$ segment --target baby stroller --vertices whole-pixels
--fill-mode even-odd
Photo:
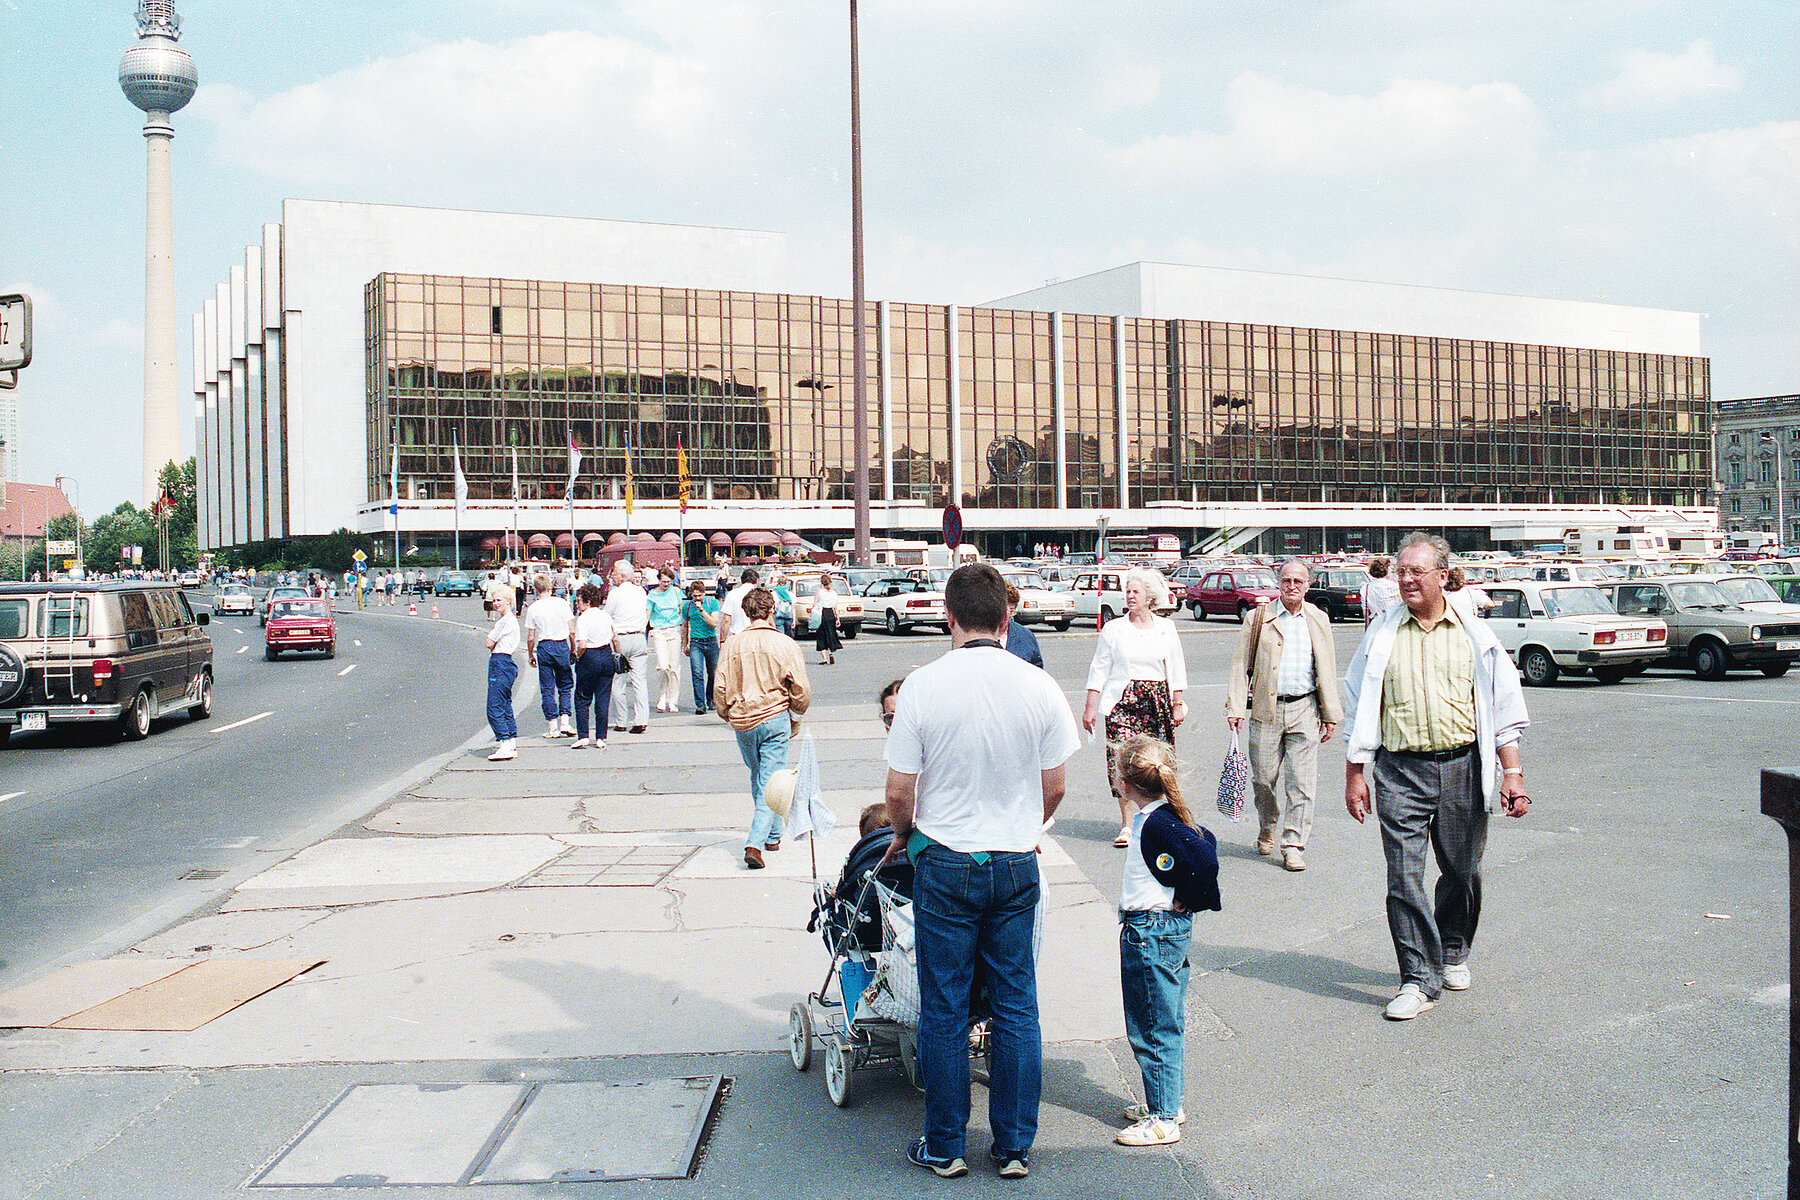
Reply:
[[[816,1039],[823,1044],[826,1093],[834,1105],[847,1107],[858,1072],[898,1064],[914,1088],[920,1087],[917,1057],[919,998],[911,899],[901,890],[910,891],[910,874],[859,865],[860,842],[837,889],[816,884],[814,917],[807,928],[821,927],[831,957],[821,986],[790,1009],[789,1050],[796,1071],[807,1071]],[[987,1027],[977,1024],[970,1039],[972,1057],[986,1059]]]

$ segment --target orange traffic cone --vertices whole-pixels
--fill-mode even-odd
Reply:
[[[409,601],[409,616],[416,617],[417,615],[417,606],[416,601]]]
[[[438,605],[432,604],[431,615],[432,619],[439,619]]]

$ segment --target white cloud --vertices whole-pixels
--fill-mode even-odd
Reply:
[[[1610,111],[1665,109],[1693,97],[1721,91],[1736,92],[1742,83],[1739,69],[1717,63],[1710,41],[1696,40],[1678,55],[1639,49],[1625,54],[1619,75],[1585,92],[1581,98],[1588,106]]]
[[[141,321],[134,321],[123,318],[113,318],[93,335],[93,344],[107,349],[131,351],[141,351],[144,346],[144,328]]]
[[[216,126],[222,155],[278,181],[340,183],[400,171],[431,171],[451,184],[468,175],[525,171],[562,173],[580,159],[633,157],[678,151],[707,125],[723,102],[709,88],[705,61],[654,50],[618,37],[579,31],[559,31],[494,45],[470,40],[433,44],[399,56],[385,57],[260,100],[228,85],[206,85],[189,108],[193,115]]]
[[[1538,109],[1520,89],[1506,82],[1463,86],[1423,79],[1395,79],[1376,95],[1344,95],[1306,88],[1253,71],[1233,78],[1223,99],[1227,126],[1222,133],[1205,130],[1146,138],[1117,152],[1126,166],[1151,173],[1182,175],[1248,170],[1327,175],[1360,173],[1375,169],[1473,159],[1513,158],[1529,154],[1542,126]]]

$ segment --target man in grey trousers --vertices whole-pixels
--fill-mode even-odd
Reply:
[[[1529,810],[1519,743],[1529,722],[1516,667],[1482,619],[1463,615],[1445,599],[1450,549],[1443,539],[1416,532],[1405,537],[1395,565],[1402,601],[1372,622],[1350,663],[1345,682],[1347,742],[1345,806],[1360,824],[1373,808],[1378,817],[1387,865],[1387,912],[1403,984],[1383,1014],[1391,1020],[1410,1020],[1434,1005],[1442,989],[1463,990],[1472,985],[1468,961],[1482,904],[1480,867],[1490,813],[1499,810],[1517,819]],[[1424,876],[1428,842],[1440,868],[1434,896],[1427,899]],[[1373,798],[1365,772],[1373,764]]]

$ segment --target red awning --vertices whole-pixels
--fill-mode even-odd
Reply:
[[[797,533],[790,531],[783,531],[781,534],[781,544],[786,547],[800,548],[804,545],[803,541]]]
[[[482,551],[491,551],[497,549],[500,545],[500,538],[496,536],[489,536],[481,539],[478,544],[478,548]]]
[[[716,532],[709,538],[709,545],[715,548],[728,549],[733,545],[731,536],[723,532]]]
[[[606,538],[606,545],[615,545],[626,541],[625,534],[618,532],[614,532]]]
[[[707,535],[700,532],[695,532],[687,535],[686,540],[688,543],[699,542],[704,543],[708,541]]]
[[[761,547],[778,546],[780,542],[776,535],[767,531],[746,531],[738,535],[735,540],[735,545],[739,547]]]
[[[669,532],[663,534],[658,540],[664,543],[678,546],[681,545],[682,539],[678,533]]]
[[[595,532],[590,532],[582,535],[581,542],[584,548],[590,543],[599,543],[604,544],[606,540],[605,536]]]
[[[572,550],[575,544],[573,535],[566,533],[559,533],[554,540],[555,548],[559,551],[565,551]]]
[[[536,533],[527,538],[526,546],[531,549],[551,549],[555,546],[552,539],[548,534]]]

